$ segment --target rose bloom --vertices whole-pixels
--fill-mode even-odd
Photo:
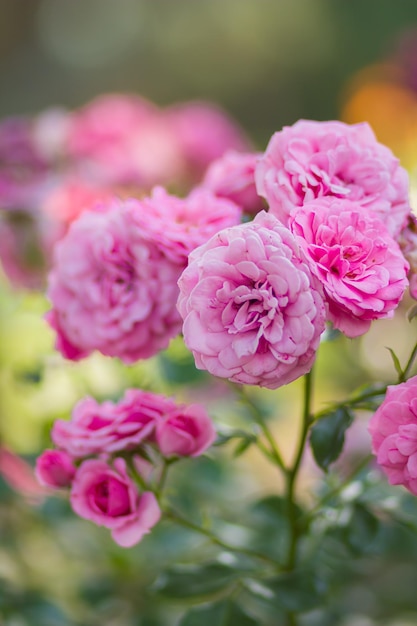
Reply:
[[[179,280],[180,294],[177,306],[184,320],[183,332],[186,345],[193,353],[197,367],[218,376],[240,383],[276,388],[292,381],[309,371],[312,367],[325,319],[325,307],[320,286],[302,257],[294,236],[272,215],[261,211],[252,222],[226,229],[214,236],[190,255],[189,264]]]
[[[199,181],[210,163],[221,156],[228,150],[247,151],[251,149],[250,143],[240,126],[228,116],[225,111],[210,103],[194,101],[178,104],[166,109],[165,114],[172,130],[176,136],[189,171],[189,175],[194,181]]]
[[[176,283],[183,267],[166,257],[153,239],[145,236],[135,225],[135,206],[128,203],[116,202],[103,207],[102,211],[84,212],[70,227],[66,235],[55,247],[55,265],[49,277],[48,295],[52,303],[52,309],[47,316],[47,320],[57,333],[56,347],[67,358],[78,360],[97,350],[108,356],[118,357],[128,364],[153,355],[168,346],[170,339],[180,333],[181,321],[175,307],[178,291]]]
[[[409,291],[412,298],[417,299],[417,218],[411,213],[405,226],[401,232],[399,237],[398,242],[403,253],[410,266],[408,277],[409,281]]]
[[[290,228],[296,236],[307,257],[312,271],[324,286],[324,290],[329,306],[329,318],[335,326],[349,337],[359,336],[367,331],[374,319],[391,317],[403,295],[408,283],[406,278],[408,266],[397,244],[389,234],[384,224],[371,213],[365,210],[357,203],[335,198],[320,198],[306,204],[295,212],[290,219]]]
[[[257,161],[261,155],[260,153],[240,153],[232,150],[225,153],[222,157],[211,163],[206,172],[201,186],[209,190],[216,195],[230,200],[241,206],[246,213],[255,214],[264,208],[264,200],[258,195],[255,184],[255,169]]]
[[[55,450],[47,449],[36,459],[36,465],[35,474],[38,480],[41,485],[53,488],[60,488],[70,486],[74,477],[76,470],[72,457],[65,450]]]
[[[161,514],[156,498],[152,492],[139,493],[135,484],[127,473],[124,459],[116,458],[112,467],[100,460],[87,460],[81,464],[74,478],[70,498],[72,508],[79,516],[92,521],[96,524],[111,529],[111,534],[114,541],[123,547],[131,547],[141,540],[159,520]]]
[[[80,214],[86,210],[93,209],[100,206],[103,202],[112,200],[115,194],[108,188],[94,185],[86,181],[79,177],[71,176],[59,182],[46,196],[42,205],[42,209],[46,214],[56,221],[66,226],[76,219]]]
[[[153,434],[157,422],[167,414],[175,412],[176,406],[174,401],[162,395],[135,389],[128,389],[118,403],[107,401],[101,404],[89,397],[83,399],[75,407],[70,421],[56,420],[53,426],[51,436],[55,445],[69,453],[74,457],[79,458],[96,454],[111,454],[117,451],[128,450],[136,447]]]
[[[258,193],[268,201],[272,213],[285,223],[293,207],[323,196],[332,196],[349,199],[372,211],[386,223],[388,230],[394,237],[398,235],[410,211],[408,195],[408,175],[388,148],[377,141],[369,125],[365,123],[350,125],[335,121],[322,122],[301,120],[290,127],[286,127],[273,135],[262,158],[258,162],[255,176]]]
[[[163,112],[150,102],[138,96],[118,94],[106,94],[95,99],[79,110],[73,113],[68,131],[68,156],[83,173],[93,181],[103,184],[137,185],[147,188],[157,183],[172,181],[183,172],[184,161],[179,140]]]
[[[370,420],[369,426],[372,442],[372,450],[377,458],[377,462],[387,476],[390,484],[395,485],[403,485],[415,495],[417,495],[417,375],[404,383],[388,387],[385,399]]]
[[[214,442],[216,435],[212,422],[205,410],[201,405],[194,404],[189,406],[180,406],[175,410],[166,415],[164,419],[158,422],[156,426],[156,442],[163,456],[186,456],[195,457],[201,455]]]
[[[136,208],[135,215],[135,221],[138,228],[143,232],[143,236],[155,241],[161,248],[165,255],[169,256],[174,262],[179,263],[185,268],[191,251],[209,239],[213,234],[226,227],[240,223],[242,210],[234,203],[222,198],[218,198],[209,191],[202,189],[196,189],[185,198],[181,198],[168,194],[163,187],[158,187],[153,190],[151,197],[140,200],[130,200],[129,203]]]

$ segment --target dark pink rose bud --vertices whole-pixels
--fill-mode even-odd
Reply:
[[[72,482],[76,469],[71,456],[66,451],[47,449],[37,458],[36,465],[36,476],[41,485],[53,488],[61,488],[70,486]]]
[[[214,441],[216,434],[211,420],[208,416],[203,407],[197,404],[186,407],[179,407],[168,415],[165,420],[158,423],[156,429],[156,440],[161,452],[165,456],[189,456],[193,457],[201,455]]]

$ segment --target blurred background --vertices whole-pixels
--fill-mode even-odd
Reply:
[[[370,122],[379,140],[390,146],[410,172],[412,197],[417,179],[417,3],[413,0],[366,2],[359,0],[115,0],[31,0],[27,2],[0,1],[0,119],[77,109],[104,93],[136,94],[164,108],[186,101],[208,101],[221,107],[240,126],[255,149],[263,150],[273,132],[301,118]],[[163,601],[151,587],[163,567],[192,558],[193,553],[207,559],[211,549],[198,538],[161,524],[150,537],[129,552],[113,545],[106,532],[74,517],[64,497],[49,497],[34,481],[31,469],[37,454],[50,444],[49,429],[55,418],[68,417],[74,403],[87,393],[101,399],[119,397],[124,388],[135,385],[176,394],[183,399],[204,398],[221,427],[248,427],[247,419],[220,382],[213,395],[212,383],[196,369],[178,341],[161,357],[128,369],[97,354],[78,364],[67,364],[53,349],[53,337],[42,318],[48,307],[42,291],[17,287],[4,275],[0,276],[0,620],[3,626],[170,626],[177,623],[184,606]],[[417,538],[406,524],[392,522],[364,528],[367,546],[333,534],[323,548],[326,567],[335,573],[343,562],[343,576],[334,576],[334,600],[327,612],[306,614],[305,624],[356,626],[405,626],[417,623],[417,601],[415,597]],[[187,511],[205,510],[231,520],[221,530],[225,534],[245,533],[239,522],[243,507],[276,489],[275,477],[251,448],[230,468],[225,454],[217,453],[179,469],[171,480],[181,506]],[[316,405],[348,392],[361,382],[390,381],[394,376],[385,338],[404,362],[416,339],[415,327],[403,322],[411,302],[405,301],[394,321],[377,323],[361,342],[336,341],[323,346],[318,365]],[[299,383],[262,398],[266,415],[277,417],[272,426],[289,454],[292,449],[294,426],[287,416],[298,409]],[[404,503],[411,518],[417,515],[415,500],[371,480],[367,484],[368,502]],[[366,420],[359,421],[349,440],[345,464],[368,450]],[[270,545],[280,542],[274,522],[263,509],[249,515],[252,524]],[[304,468],[304,492],[307,500],[318,475],[309,461]],[[265,612],[265,623],[276,624],[276,617]]]

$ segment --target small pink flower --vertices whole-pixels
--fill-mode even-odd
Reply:
[[[211,163],[206,172],[201,186],[209,190],[217,196],[229,199],[239,205],[247,213],[254,215],[264,208],[264,200],[257,194],[255,183],[255,169],[257,161],[262,155],[259,153],[241,153],[233,151],[228,151],[222,157]]]
[[[404,383],[388,387],[385,399],[370,420],[369,429],[372,440],[372,451],[377,457],[377,462],[387,476],[390,484],[397,485],[402,484],[415,495],[417,495],[417,375]]]
[[[53,488],[61,488],[70,486],[74,477],[76,470],[72,457],[65,450],[46,450],[37,458],[35,474],[41,485]]]
[[[181,198],[168,194],[163,187],[156,187],[153,191],[151,197],[140,200],[128,200],[129,203],[136,207],[135,214],[136,227],[142,231],[144,237],[148,237],[157,243],[165,255],[185,268],[191,251],[209,239],[213,234],[226,227],[240,223],[242,211],[237,205],[226,199],[218,198],[210,192],[204,189],[196,189],[185,198]]]
[[[184,320],[183,332],[186,345],[193,352],[197,367],[218,376],[240,383],[276,388],[292,381],[309,371],[313,364],[321,333],[324,329],[325,309],[321,288],[303,259],[294,237],[273,215],[261,211],[252,222],[222,230],[206,243],[190,254],[188,266],[179,280],[180,293],[178,308]]]
[[[128,202],[116,202],[108,205],[98,212],[86,211],[71,225],[66,235],[55,247],[55,265],[49,277],[48,295],[53,307],[47,316],[49,323],[57,332],[57,347],[66,358],[77,360],[97,349],[105,355],[118,357],[128,364],[151,356],[168,346],[170,340],[180,332],[181,322],[175,306],[178,292],[177,281],[184,265],[176,263],[163,253],[157,240],[137,227],[135,212],[139,208]]]
[[[52,429],[51,437],[56,446],[65,450],[75,458],[81,458],[89,455],[106,453],[111,454],[115,452],[134,448],[152,435],[156,425],[165,415],[175,411],[176,405],[173,400],[161,395],[136,389],[126,390],[124,397],[117,404],[107,401],[100,404],[93,399],[88,397],[82,400],[75,406],[71,421],[56,420]]]
[[[171,127],[177,138],[192,178],[199,180],[209,164],[216,159],[220,157],[228,150],[246,151],[250,149],[250,143],[239,126],[223,111],[212,104],[204,102],[188,102],[172,106],[165,111]]]
[[[286,127],[272,136],[263,157],[259,160],[255,176],[258,191],[268,202],[272,213],[285,223],[292,209],[318,197],[331,196],[351,200],[372,211],[385,222],[390,235],[397,237],[410,211],[408,195],[408,175],[388,148],[377,141],[369,125],[365,123],[350,125],[335,121],[322,122],[301,120],[290,127]]]
[[[329,318],[335,326],[349,337],[354,337],[365,333],[370,327],[372,320],[390,317],[400,301],[408,284],[406,277],[408,266],[396,242],[390,236],[384,224],[372,214],[356,203],[335,198],[321,198],[305,204],[295,211],[290,218],[290,227],[306,255],[312,271],[324,286],[324,290],[329,306]]]
[[[171,412],[161,421],[159,421],[156,427],[156,441],[161,453],[165,456],[188,456],[195,457],[201,455],[215,440],[216,434],[211,420],[202,406],[196,404],[188,406],[180,406],[175,410]]]
[[[114,462],[112,467],[103,461],[97,460],[87,460],[81,464],[75,476],[71,491],[70,499],[73,510],[81,517],[90,520],[96,524],[111,529],[112,539],[122,547],[131,547],[141,540],[159,520],[161,514],[156,498],[152,492],[139,493],[133,481],[127,473],[125,460],[118,458]]]

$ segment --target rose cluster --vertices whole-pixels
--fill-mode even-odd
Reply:
[[[407,175],[390,150],[378,142],[368,124],[347,125],[340,122],[318,122],[303,120],[274,134],[264,154],[228,152],[210,164],[200,185],[182,199],[157,186],[147,198],[107,200],[77,217],[55,250],[55,263],[50,276],[48,294],[53,306],[47,317],[57,334],[57,347],[67,359],[81,359],[95,350],[129,364],[154,355],[168,346],[170,339],[181,331],[198,367],[233,382],[276,389],[311,371],[326,322],[351,338],[365,334],[374,320],[392,317],[415,271],[415,222],[409,205]],[[84,455],[118,452],[120,439],[113,431],[108,442],[106,408],[103,404],[100,423],[89,440],[72,440],[73,425],[56,424],[52,439],[71,459]],[[161,426],[150,427],[162,454],[179,453],[172,449],[172,435],[163,434]],[[78,149],[87,155],[97,139],[91,119],[91,134],[80,135]],[[144,423],[133,445],[150,436]],[[100,134],[104,152],[108,141]]]
[[[159,521],[161,513],[155,493],[163,464],[174,457],[195,457],[203,454],[215,439],[215,431],[212,423],[203,407],[197,404],[189,405],[178,404],[172,399],[162,395],[130,388],[118,403],[107,401],[99,404],[92,398],[84,398],[75,407],[70,421],[58,420],[54,423],[51,435],[55,448],[44,451],[37,460],[36,471],[38,479],[43,485],[53,488],[70,488],[70,501],[73,509],[79,516],[111,529],[113,539],[121,546],[128,547],[138,542]]]
[[[186,102],[163,108],[138,95],[128,94],[104,94],[76,110],[50,109],[37,115],[8,118],[0,122],[0,262],[13,285],[34,288],[43,288],[47,271],[51,264],[54,245],[65,233],[69,224],[85,210],[115,195],[124,197],[148,194],[154,185],[166,185],[185,192],[200,181],[209,164],[230,149],[238,152],[251,150],[250,143],[238,125],[221,109],[205,102]]]

